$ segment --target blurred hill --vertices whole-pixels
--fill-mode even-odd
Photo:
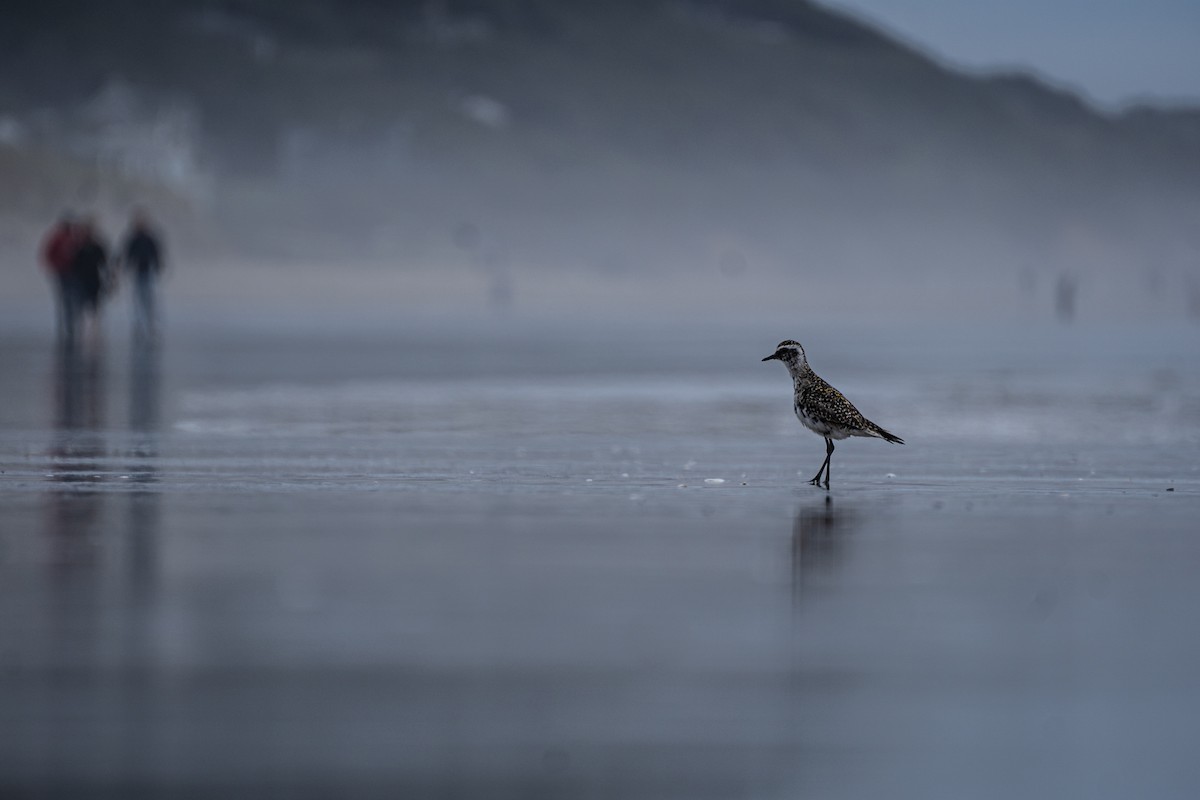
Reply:
[[[442,2],[198,0],[160,2],[48,0],[7,13],[0,47],[0,180],[37,187],[0,196],[0,230],[10,244],[46,221],[56,205],[97,206],[118,218],[132,198],[149,196],[190,250],[215,257],[380,263],[408,270],[458,262],[493,276],[491,291],[502,303],[514,270],[617,276],[647,274],[731,281],[784,276],[853,286],[868,280],[931,294],[996,273],[1012,284],[1044,285],[1051,275],[1131,274],[1149,294],[1200,290],[1200,111],[1139,108],[1108,115],[1027,75],[961,75],[858,21],[801,0],[446,0]]]

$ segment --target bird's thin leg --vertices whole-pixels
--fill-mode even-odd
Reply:
[[[826,437],[827,450],[824,487],[828,490],[830,485],[831,469],[831,456],[834,450],[834,445],[832,439]]]
[[[821,478],[822,472],[826,477],[826,481],[824,481],[824,487],[829,488],[829,459],[833,454],[833,440],[826,436],[826,458],[821,464],[821,469],[818,469],[816,474],[809,483],[813,486],[821,486]]]
[[[821,486],[821,475],[826,476],[826,488],[829,489],[829,456],[833,456],[833,440],[826,436],[826,459],[821,463],[821,467],[809,482],[813,486]]]
[[[810,484],[818,486],[821,484],[821,480],[829,460],[827,455],[817,473],[809,482]]]

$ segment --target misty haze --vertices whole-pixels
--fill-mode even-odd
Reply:
[[[1200,111],[1139,108],[1105,114],[1019,73],[969,78],[832,11],[799,2],[511,3],[310,3],[301,11],[257,2],[215,3],[179,1],[146,8],[137,3],[40,5],[9,15],[4,31],[0,165],[8,189],[0,211],[9,306],[36,298],[43,289],[28,262],[43,229],[63,209],[89,210],[116,227],[132,202],[152,202],[172,233],[181,266],[173,292],[180,306],[389,312],[436,308],[472,312],[490,305],[571,316],[573,306],[612,308],[634,301],[756,314],[764,309],[839,315],[987,313],[1052,315],[1054,283],[1066,273],[1079,283],[1079,313],[1095,318],[1199,314]]]
[[[848,12],[800,0],[435,0],[275,3],[262,0],[54,1],[7,8],[0,20],[0,694],[0,796],[578,797],[582,798],[1193,797],[1200,788],[1200,641],[1194,633],[1200,487],[1200,107],[1144,103],[1104,108],[1027,70],[964,72]],[[809,485],[827,447],[773,353],[787,339],[801,341],[814,370],[905,446],[867,438],[837,439],[828,487]]]

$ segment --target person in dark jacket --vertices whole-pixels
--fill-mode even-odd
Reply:
[[[78,225],[78,244],[71,263],[71,273],[75,288],[77,308],[80,315],[89,314],[94,321],[94,325],[98,327],[100,302],[107,286],[108,252],[92,220],[84,218]]]
[[[156,304],[155,299],[157,278],[164,268],[163,251],[160,239],[143,210],[136,210],[133,215],[122,249],[124,267],[132,278],[134,294],[134,334],[147,338],[153,338],[157,332]]]

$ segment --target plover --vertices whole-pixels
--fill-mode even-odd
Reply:
[[[829,489],[830,473],[830,460],[834,447],[833,441],[855,436],[880,438],[893,443],[904,444],[903,440],[867,419],[838,391],[817,375],[809,366],[803,346],[793,340],[785,340],[779,344],[775,352],[761,361],[780,360],[786,365],[794,381],[794,410],[801,423],[810,430],[824,437],[826,444],[826,456],[818,472],[809,482],[819,487],[824,473],[824,488]]]

